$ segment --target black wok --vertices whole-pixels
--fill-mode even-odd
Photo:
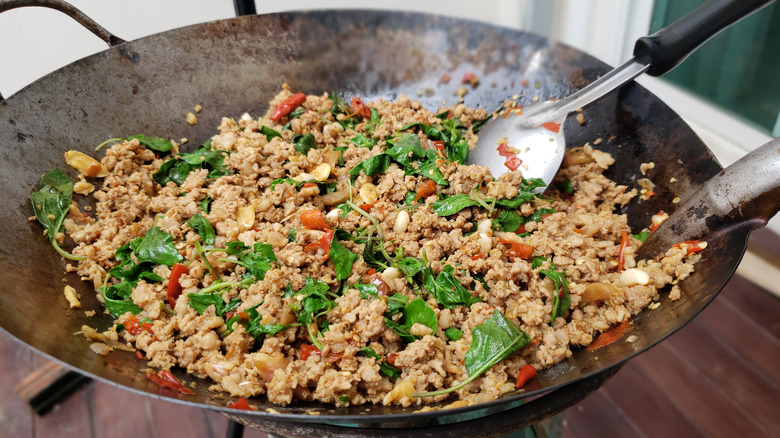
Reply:
[[[522,102],[563,96],[577,90],[608,70],[608,66],[584,53],[535,35],[476,22],[431,15],[372,11],[325,11],[240,17],[187,27],[124,43],[64,67],[0,102],[0,155],[3,237],[0,247],[0,327],[25,344],[83,373],[146,394],[217,410],[247,424],[284,435],[311,433],[405,435],[404,427],[431,427],[422,431],[477,436],[518,428],[572,404],[603,383],[623,362],[653,346],[691,321],[718,293],[734,272],[743,254],[748,232],[762,221],[747,221],[709,237],[709,246],[694,275],[680,283],[684,299],[672,303],[664,296],[659,309],[645,312],[634,318],[635,343],[619,342],[592,353],[577,350],[569,360],[539,373],[531,390],[479,405],[445,411],[415,412],[418,408],[363,406],[340,408],[310,403],[276,406],[259,397],[250,401],[261,408],[253,413],[224,409],[225,400],[214,398],[205,381],[196,381],[195,397],[161,390],[140,371],[145,366],[133,354],[116,351],[103,358],[90,352],[84,338],[73,335],[84,323],[103,330],[113,323],[95,298],[91,286],[64,272],[64,262],[41,235],[41,226],[26,219],[32,214],[28,197],[38,186],[39,176],[52,167],[64,168],[63,153],[71,148],[91,154],[96,145],[111,137],[144,134],[188,139],[195,145],[214,134],[222,116],[259,115],[285,82],[294,90],[309,93],[334,92],[371,99],[392,99],[404,92],[432,109],[457,100],[454,94],[465,72],[476,73],[481,83],[464,96],[465,105],[493,110],[511,95],[519,94]],[[722,169],[712,154],[687,125],[659,99],[637,84],[631,84],[584,110],[587,123],[581,126],[571,119],[565,128],[569,147],[604,139],[597,147],[614,155],[617,163],[607,176],[635,188],[641,162],[655,162],[656,195],[646,202],[634,201],[624,209],[635,232],[642,229],[659,210],[673,212],[675,197],[687,198],[703,183]],[[62,293],[66,281],[81,293],[84,310],[70,310]],[[185,115],[196,103],[205,106],[194,127],[185,123]],[[519,407],[524,398],[554,391],[559,389]],[[84,309],[99,310],[95,318],[86,318]],[[454,79],[445,85],[439,81],[445,73]],[[673,185],[659,183],[677,178]],[[179,374],[187,383],[195,379]]]

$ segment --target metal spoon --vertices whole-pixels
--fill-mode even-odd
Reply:
[[[691,53],[717,33],[768,4],[773,0],[711,0],[689,14],[652,35],[638,39],[635,45],[633,58],[572,95],[553,102],[545,102],[502,114],[487,123],[480,132],[476,147],[469,154],[468,163],[487,166],[495,177],[499,176],[511,168],[516,168],[517,161],[507,161],[514,153],[522,162],[521,171],[525,179],[540,178],[549,186],[560,166],[566,146],[563,125],[568,114],[587,105],[644,73],[656,76],[664,74],[678,65]]]

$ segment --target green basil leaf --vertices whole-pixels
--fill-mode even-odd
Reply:
[[[183,259],[174,245],[172,236],[158,227],[154,226],[148,230],[143,238],[138,238],[131,242],[130,246],[139,262],[150,262],[156,264],[162,264],[171,267],[177,262]]]
[[[415,134],[407,133],[403,133],[399,138],[395,140],[392,147],[384,153],[389,156],[394,160],[406,168],[411,167],[412,162],[425,157],[425,153],[421,145],[419,137]]]
[[[337,238],[334,237],[331,241],[329,252],[329,258],[336,270],[338,281],[345,280],[351,275],[353,263],[360,257],[358,255],[350,251],[340,244]]]
[[[130,140],[134,138],[139,140],[139,143],[145,147],[159,152],[169,152],[173,147],[172,143],[168,140],[164,138],[147,136],[142,134],[132,136],[126,139]]]
[[[143,310],[133,302],[131,298],[132,291],[135,286],[132,282],[124,281],[117,284],[106,287],[105,285],[98,289],[102,296],[104,305],[111,315],[117,318],[128,312],[136,315]]]
[[[358,350],[358,355],[366,357],[373,358],[377,360],[381,360],[382,358],[373,348],[369,347],[363,347]]]
[[[297,187],[299,187],[306,183],[302,182],[298,182],[292,179],[288,178],[277,178],[271,182],[270,187],[271,191],[273,191],[277,185],[284,183],[288,183]]]
[[[648,230],[644,230],[638,234],[634,235],[632,235],[634,238],[642,242],[643,242],[649,237],[650,233]]]
[[[437,184],[447,187],[449,184],[449,182],[443,175],[436,165],[436,160],[435,158],[425,161],[421,161],[419,165],[420,167],[416,173],[427,178],[434,180]]]
[[[269,142],[275,137],[282,137],[280,133],[277,131],[269,127],[265,126],[261,126],[260,131],[260,133],[266,136],[266,138]]]
[[[375,298],[379,296],[379,293],[377,285],[371,284],[362,284],[358,283],[353,286],[359,291],[361,299],[368,299],[370,296]]]
[[[555,209],[551,208],[540,208],[535,211],[530,216],[526,217],[525,221],[526,223],[531,222],[540,222],[543,216],[555,213]]]
[[[454,214],[466,208],[474,206],[479,204],[467,194],[459,194],[444,199],[440,199],[433,202],[433,211],[442,217]]]
[[[400,378],[402,374],[401,370],[385,362],[380,362],[380,373],[392,379],[396,379]]]
[[[226,303],[223,300],[221,291],[214,291],[216,292],[204,293],[188,293],[188,299],[189,305],[201,315],[211,306],[214,305],[216,315],[224,319],[225,313],[235,310],[241,303],[241,298],[235,298]]]
[[[208,220],[203,216],[199,213],[194,216],[187,222],[200,236],[203,244],[208,245],[212,245],[215,240],[215,231]]]
[[[316,143],[314,135],[311,132],[306,134],[302,135],[299,139],[295,140],[295,150],[306,156],[311,149],[316,148]]]
[[[385,313],[386,316],[391,316],[403,310],[406,305],[409,301],[409,298],[404,295],[397,293],[387,298],[387,309]]]
[[[210,209],[210,205],[213,199],[208,196],[206,196],[200,203],[199,205],[201,209],[205,214],[209,214]]]
[[[555,265],[551,263],[551,268],[546,270],[539,270],[540,275],[546,276],[552,280],[555,286],[553,300],[553,307],[550,325],[553,325],[555,320],[559,316],[564,316],[571,304],[568,283],[565,272],[561,271],[557,271]]]
[[[475,327],[472,331],[472,340],[470,348],[466,353],[464,362],[470,381],[483,373],[488,369],[513,353],[527,346],[530,342],[530,337],[502,314],[496,310],[490,319],[486,320],[482,325]]]
[[[358,133],[353,137],[347,140],[346,141],[355,145],[355,146],[370,149],[378,143],[378,138],[370,138],[366,137],[363,133]]]
[[[530,337],[502,314],[496,310],[492,316],[481,325],[476,327],[472,331],[472,339],[470,347],[465,356],[464,363],[469,377],[463,381],[449,388],[428,392],[411,394],[415,397],[427,397],[450,393],[464,387],[481,375],[491,367],[515,352],[530,344]]]
[[[391,163],[391,157],[383,153],[382,154],[376,155],[362,161],[349,171],[349,175],[354,178],[358,176],[361,171],[368,176],[372,176],[383,173],[385,172]]]
[[[329,286],[325,283],[319,280],[312,279],[307,277],[305,281],[305,286],[299,291],[294,293],[294,295],[302,295],[301,306],[298,312],[298,321],[302,324],[307,325],[317,322],[318,317],[325,314],[335,306],[335,303],[328,298]]]
[[[397,333],[407,342],[413,342],[420,338],[409,333],[413,325],[420,324],[430,328],[435,334],[440,320],[436,319],[436,314],[431,307],[421,298],[415,298],[405,306],[403,315],[399,321],[400,328],[404,329]]]
[[[171,181],[180,186],[183,184],[186,178],[193,169],[194,167],[190,164],[184,161],[175,159],[170,159],[162,164],[159,170],[153,174],[153,179],[162,186],[164,186]]]
[[[516,232],[519,228],[519,227],[525,223],[524,219],[514,211],[508,210],[502,210],[499,214],[493,221],[493,227],[501,231],[512,232]]]
[[[44,174],[41,179],[41,189],[31,194],[30,198],[35,216],[47,232],[47,236],[53,245],[57,246],[54,234],[58,233],[67,214],[71,203],[73,184],[67,176],[63,172],[58,169],[52,169]]]
[[[444,331],[445,335],[449,340],[453,341],[457,341],[462,337],[463,331],[455,327],[450,327]]]
[[[239,256],[236,264],[243,266],[247,269],[247,273],[254,277],[258,281],[263,280],[266,274],[271,268],[273,263],[278,261],[273,251],[273,247],[268,243],[257,242],[252,247],[251,251],[244,251]]]
[[[481,298],[472,296],[468,290],[460,284],[460,283],[454,276],[454,268],[449,265],[445,265],[441,272],[436,276],[433,287],[429,290],[434,296],[438,303],[446,308],[452,308],[462,306],[469,307],[473,304],[481,301]]]

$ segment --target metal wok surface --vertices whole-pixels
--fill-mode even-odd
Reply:
[[[454,94],[465,72],[476,73],[481,83],[464,96],[464,104],[494,110],[506,99],[518,93],[522,103],[562,96],[578,89],[608,70],[608,66],[587,54],[535,35],[472,21],[423,14],[371,11],[321,11],[240,17],[187,27],[125,43],[71,64],[39,80],[0,104],[0,176],[4,238],[0,248],[0,327],[33,348],[91,376],[150,395],[225,411],[224,401],[208,391],[208,383],[178,373],[187,382],[195,381],[195,397],[162,390],[143,375],[144,364],[131,353],[116,351],[103,358],[90,352],[85,338],[73,335],[84,323],[103,330],[112,324],[111,316],[103,314],[90,285],[64,272],[65,263],[42,237],[42,228],[27,218],[33,214],[28,198],[44,172],[53,167],[64,169],[75,180],[75,171],[64,166],[63,153],[71,148],[91,154],[95,146],[109,138],[141,133],[178,139],[186,136],[195,146],[214,134],[222,116],[237,117],[246,111],[256,117],[267,111],[267,103],[285,82],[297,93],[337,92],[342,95],[392,99],[403,93],[434,109],[458,101]],[[661,341],[691,320],[715,297],[733,273],[741,259],[750,225],[742,226],[712,236],[694,275],[680,283],[684,298],[672,304],[664,295],[660,308],[637,315],[631,334],[639,337],[634,343],[620,342],[591,353],[578,349],[568,361],[539,373],[531,390],[480,405],[438,412],[414,412],[420,408],[365,406],[342,408],[310,403],[276,406],[259,397],[250,401],[260,407],[259,412],[241,413],[241,421],[279,421],[389,427],[434,425],[487,415],[516,406],[525,397],[558,388],[604,372]],[[659,184],[651,201],[633,201],[624,210],[635,233],[649,224],[651,214],[674,211],[673,197],[687,198],[697,186],[722,169],[710,152],[687,125],[660,100],[635,83],[583,110],[587,121],[582,127],[571,117],[565,127],[569,147],[603,138],[598,148],[612,153],[617,161],[607,176],[635,188],[641,162],[655,162],[652,179]],[[66,283],[75,287],[82,297],[83,309],[70,310],[62,292]],[[196,126],[186,124],[185,115],[196,104],[204,105]],[[98,310],[94,318],[85,317],[84,310]],[[446,73],[453,79],[446,85],[439,80]]]

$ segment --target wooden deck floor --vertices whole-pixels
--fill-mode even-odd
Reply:
[[[692,322],[668,340],[630,362],[602,388],[578,405],[565,412],[562,436],[566,438],[615,437],[780,437],[780,300],[755,286],[744,278],[735,276],[714,302]],[[14,384],[47,360],[4,335],[0,335],[0,437],[37,438],[117,438],[132,437],[155,438],[178,437],[198,438],[225,437],[228,421],[219,414],[144,397],[112,386],[93,382],[83,387],[45,416],[36,416],[14,391]],[[780,239],[770,233],[758,233],[751,241],[776,254],[780,251]],[[244,438],[257,438],[267,436],[256,430],[245,430]]]

